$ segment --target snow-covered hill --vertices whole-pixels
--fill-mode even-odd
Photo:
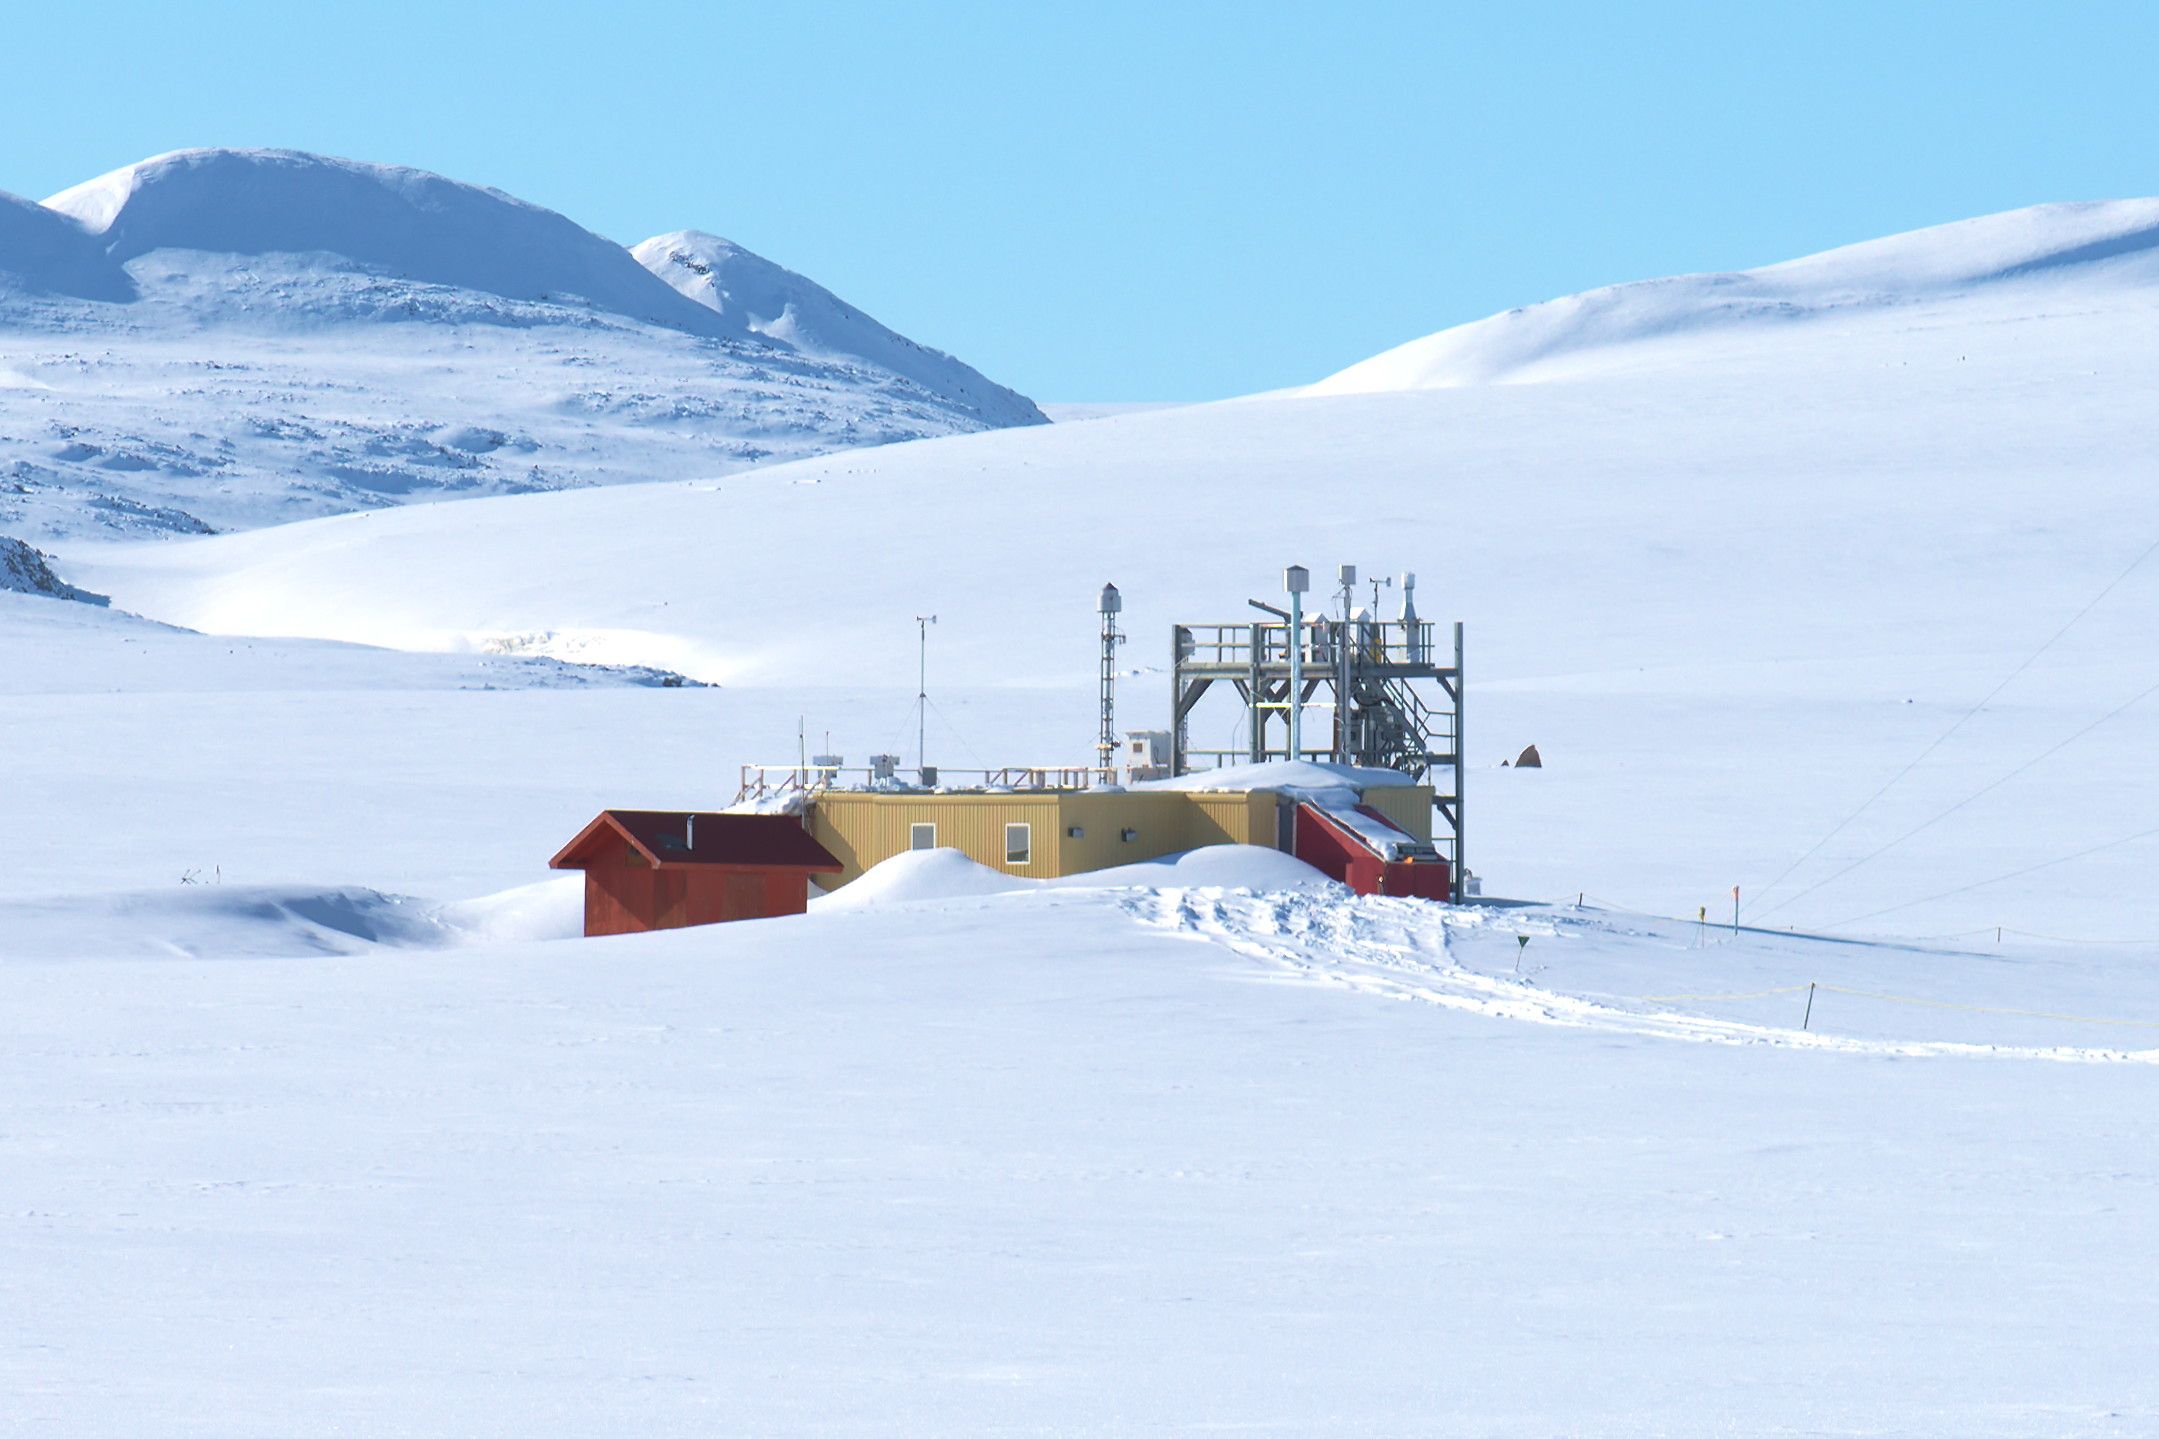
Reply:
[[[443,495],[499,494],[670,476],[709,475],[823,451],[1043,421],[1033,404],[950,358],[911,344],[808,282],[743,253],[734,268],[765,278],[781,276],[792,310],[752,316],[686,298],[622,247],[536,205],[422,172],[282,151],[198,150],[165,155],[76,186],[40,205],[0,194],[0,531],[20,536],[231,529]]]
[[[1968,324],[1997,306],[2007,325],[2077,305],[2105,310],[2117,302],[2141,308],[2159,285],[2159,198],[2032,207],[1899,235],[1745,272],[1695,275],[1616,285],[1510,311],[1415,340],[1343,370],[1310,387],[1314,394],[1340,394],[1558,379],[1619,372],[1699,369],[1705,362],[1774,364],[1789,348],[1819,345],[1819,337],[1791,331],[1817,325],[1850,338],[1858,365],[1940,313]]]
[[[2154,540],[2141,458],[2159,449],[2159,289],[2122,281],[2133,255],[1935,292],[1929,277],[2004,268],[1990,244],[1956,259],[1939,237],[1886,249],[1932,257],[1906,281],[1877,266],[1874,283],[1912,300],[1795,324],[1773,316],[1675,332],[1652,370],[1619,365],[1569,382],[1255,399],[825,457],[722,479],[420,507],[172,545],[58,548],[64,578],[161,618],[217,632],[301,634],[420,649],[515,650],[662,667],[783,698],[835,683],[912,693],[914,613],[937,613],[932,681],[951,690],[1027,684],[1038,726],[966,734],[984,764],[1082,758],[1092,737],[1093,595],[1106,578],[1125,590],[1133,666],[1159,667],[1171,620],[1235,619],[1288,562],[1419,571],[1424,614],[1469,622],[1476,761],[1492,766],[1534,740],[1552,763],[1542,776],[1494,771],[1472,781],[1475,862],[1503,891],[1591,892],[1681,912],[1737,883],[1765,884]],[[2148,825],[2135,799],[2159,752],[2159,715],[2131,706],[2063,754],[1780,917],[1829,923],[2011,869],[2014,853],[2065,854]],[[1787,895],[2096,719],[2150,681],[2122,672],[2122,655],[2149,653],[2157,564],[2133,575],[1890,799],[1785,885]],[[1927,932],[2018,916],[2047,932],[2159,925],[2131,846],[2074,867],[1883,919]],[[794,754],[793,708],[717,753],[716,790],[733,764]],[[2011,217],[2054,253],[2095,242],[2087,210]],[[1127,722],[1160,724],[1159,678],[1127,686]],[[834,740],[855,755],[892,747],[885,729]],[[1954,232],[1984,241],[2009,221]]]

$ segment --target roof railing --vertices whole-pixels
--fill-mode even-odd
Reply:
[[[1006,766],[987,769],[955,769],[936,765],[924,770],[808,765],[742,765],[736,804],[781,800],[793,795],[811,797],[828,791],[919,794],[974,791],[1046,792],[1098,789],[1118,783],[1114,768],[1066,765]]]
[[[1346,628],[1359,655],[1374,662],[1420,662],[1435,653],[1432,621],[1353,619],[1346,625],[1338,618],[1318,616],[1305,619],[1306,661],[1330,664],[1341,632]],[[1251,621],[1239,623],[1182,624],[1179,629],[1187,660],[1205,664],[1250,664],[1256,661],[1262,664],[1287,663],[1289,646],[1288,625],[1279,621]]]

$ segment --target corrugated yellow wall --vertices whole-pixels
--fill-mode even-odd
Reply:
[[[813,806],[810,830],[845,866],[840,875],[824,877],[829,888],[850,882],[871,866],[910,848],[911,825],[923,822],[936,824],[936,847],[957,848],[977,862],[1002,871],[1033,877],[1053,877],[1062,872],[1059,867],[1062,806],[1075,796],[1056,794],[917,795],[844,792],[822,795]],[[1032,824],[1031,863],[1021,866],[1006,865],[1004,825],[1012,821]]]
[[[1432,787],[1425,785],[1390,787],[1373,787],[1364,791],[1363,803],[1416,838],[1430,840],[1433,833]]]
[[[1192,792],[1183,796],[1188,802],[1186,822],[1186,841],[1177,848],[1186,849],[1218,844],[1253,844],[1275,848],[1277,833],[1275,814],[1278,798],[1270,792]]]
[[[839,792],[822,795],[812,807],[810,830],[845,866],[841,874],[819,878],[829,889],[852,881],[868,868],[909,848],[912,824],[934,823],[937,847],[956,848],[987,868],[1040,879],[1089,872],[1209,845],[1236,844],[1276,845],[1276,797],[1264,792],[1190,793],[1171,791],[927,795]],[[1004,826],[1015,821],[1033,825],[1031,863],[1006,865]]]
[[[1066,797],[1059,836],[1059,874],[1078,874],[1157,857],[1186,848],[1183,797],[1172,792],[1081,792]],[[1078,838],[1070,835],[1069,830],[1076,825],[1082,832]],[[1122,837],[1128,828],[1134,832],[1131,841]]]

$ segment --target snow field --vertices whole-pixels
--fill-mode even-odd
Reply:
[[[288,1434],[325,1412],[365,1430],[530,1427],[657,1433],[1123,1432],[1229,1427],[1381,1434],[1442,1422],[1493,1434],[1731,1432],[2135,1433],[2154,1418],[2146,1286],[2097,1282],[2142,1247],[2150,1127],[2143,1066],[1918,1058],[1772,1042],[1700,1046],[1612,1026],[1589,1032],[1279,979],[1279,963],[1134,923],[1129,893],[1050,889],[573,944],[319,958],[298,966],[191,960],[10,965],[1,1243],[16,1301],[0,1317],[0,1370],[23,1432],[108,1433],[153,1406],[167,1434]],[[1276,906],[1280,899],[1191,891],[1173,905]]]
[[[2151,284],[2135,206],[2013,216],[1753,275],[1668,283],[1496,319],[1382,368],[1382,393],[1263,398],[890,447],[685,484],[475,500],[149,547],[55,546],[62,578],[208,636],[54,601],[0,594],[0,802],[31,821],[0,827],[0,1432],[285,1435],[335,1424],[359,1432],[1848,1434],[2133,1435],[2159,1428],[2151,1216],[2159,919],[2142,840],[2159,762],[2144,691],[2159,570],[2127,567],[2153,538],[2138,462],[2152,447]],[[1053,885],[1019,884],[943,852],[905,856],[794,919],[571,942],[578,885],[540,867],[602,805],[724,805],[739,765],[814,750],[909,753],[915,614],[933,612],[931,761],[951,765],[1079,759],[1093,739],[1094,589],[1114,578],[1128,597],[1122,719],[1158,725],[1170,621],[1236,620],[1289,561],[1419,571],[1422,612],[1470,623],[1470,859],[1491,893],[1552,902],[1457,909],[1347,896],[1279,856],[1219,850]],[[661,664],[728,687],[659,690],[532,656]],[[1707,926],[1738,881],[1754,928]],[[1547,769],[1499,767],[1534,740]]]

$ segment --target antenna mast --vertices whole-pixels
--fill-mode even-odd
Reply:
[[[937,615],[915,616],[918,627],[918,692],[916,705],[918,721],[918,749],[917,764],[918,770],[926,765],[926,719],[927,703],[926,680],[926,651],[928,626],[937,622]]]

